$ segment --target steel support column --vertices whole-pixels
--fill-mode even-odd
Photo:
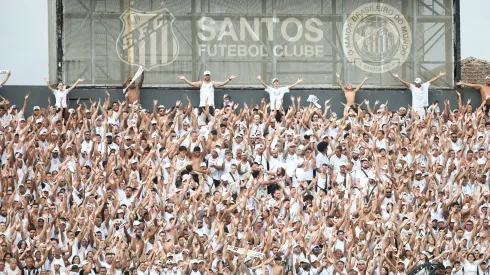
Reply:
[[[64,17],[63,12],[64,14],[63,0],[56,0],[56,19],[57,49],[57,68],[56,75],[57,81],[63,80],[63,62],[64,64],[63,55],[64,50],[63,47],[63,21]]]
[[[453,21],[454,27],[453,27],[455,34],[455,38],[453,46],[454,52],[454,79],[458,82],[461,78],[461,46],[460,23],[460,0],[454,0],[453,3],[453,16],[454,20]]]

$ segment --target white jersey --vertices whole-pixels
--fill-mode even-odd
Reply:
[[[212,82],[206,83],[203,80],[203,82],[200,89],[200,107],[205,107],[206,103],[206,99],[207,101],[209,106],[214,106],[214,87]]]
[[[66,89],[62,91],[56,90],[54,90],[54,94],[56,102],[55,103],[56,108],[61,108],[61,105],[63,108],[67,108],[67,100],[68,90]]]
[[[264,90],[270,95],[271,110],[273,107],[274,101],[276,105],[276,109],[278,109],[278,111],[281,107],[281,102],[283,98],[284,94],[289,92],[289,88],[287,86],[285,87],[280,87],[276,88],[269,86]]]
[[[428,90],[430,86],[430,82],[426,82],[422,84],[420,88],[416,87],[414,84],[410,84],[409,88],[412,94],[412,107],[417,108],[423,108],[429,105],[428,102]]]

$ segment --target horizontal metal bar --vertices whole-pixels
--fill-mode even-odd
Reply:
[[[194,91],[198,92],[198,89],[193,89],[188,86],[184,86],[181,84],[152,85],[147,85],[145,84],[142,90],[153,89],[157,88],[163,90],[185,90]],[[304,85],[301,87],[295,87],[294,91],[295,90],[315,90],[338,91],[341,89],[335,85],[327,86],[328,83],[325,84],[320,84]],[[241,85],[234,85],[228,86],[220,87],[220,90],[264,90],[263,86],[257,85],[247,85],[249,86]],[[122,86],[116,85],[105,84],[94,85],[89,84],[85,85],[76,85],[80,89],[122,89]],[[378,91],[389,90],[402,90],[406,91],[408,89],[404,86],[386,86],[382,87],[378,86],[363,86],[362,90],[374,90]],[[454,87],[438,87],[430,90],[454,90]]]

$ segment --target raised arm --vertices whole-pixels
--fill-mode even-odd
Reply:
[[[200,81],[194,82],[192,82],[186,79],[184,75],[180,75],[179,77],[178,75],[178,78],[185,81],[188,85],[199,88],[201,87],[201,83]]]
[[[483,86],[479,84],[472,84],[464,82],[460,80],[459,82],[456,82],[456,85],[460,86],[464,86],[463,85],[474,89],[478,89],[479,90],[483,88]]]
[[[228,79],[222,82],[218,82],[214,81],[213,82],[214,87],[219,87],[223,86],[227,84],[232,80],[236,78],[236,76],[235,75],[231,75]]]
[[[11,72],[9,71],[6,76],[4,80],[0,83],[0,86],[4,85],[8,80],[11,74]]]
[[[303,81],[302,77],[301,79],[299,79],[294,83],[289,86],[288,85],[288,89],[291,89],[295,87],[295,86]]]
[[[366,76],[356,89],[355,88],[354,93],[358,92],[369,78],[369,77]]]
[[[68,93],[72,91],[79,83],[84,81],[84,79],[80,78],[67,90],[68,92]]]
[[[144,80],[144,70],[141,74],[140,79],[140,81],[138,85],[139,88],[142,88]]]
[[[410,87],[410,83],[405,81],[401,78],[400,78],[398,74],[392,73],[392,76],[397,79],[404,85],[407,87]]]
[[[54,92],[54,89],[52,88],[50,82],[49,84],[49,79],[48,78],[44,78],[45,83],[46,82],[48,89],[52,92]]]
[[[267,85],[262,79],[260,75],[257,75],[257,78],[261,83],[264,88],[265,88],[269,87]]]
[[[340,74],[338,73],[336,73],[337,79],[337,83],[342,90],[343,91],[345,92],[345,89],[340,79]]]
[[[434,82],[441,77],[447,74],[444,72],[440,72],[439,74],[430,80],[430,83],[433,83]]]

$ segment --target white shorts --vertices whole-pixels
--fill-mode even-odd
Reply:
[[[417,108],[413,108],[413,110],[419,114],[420,118],[421,119],[425,119],[426,115],[426,111],[425,108],[421,108],[419,107]]]

